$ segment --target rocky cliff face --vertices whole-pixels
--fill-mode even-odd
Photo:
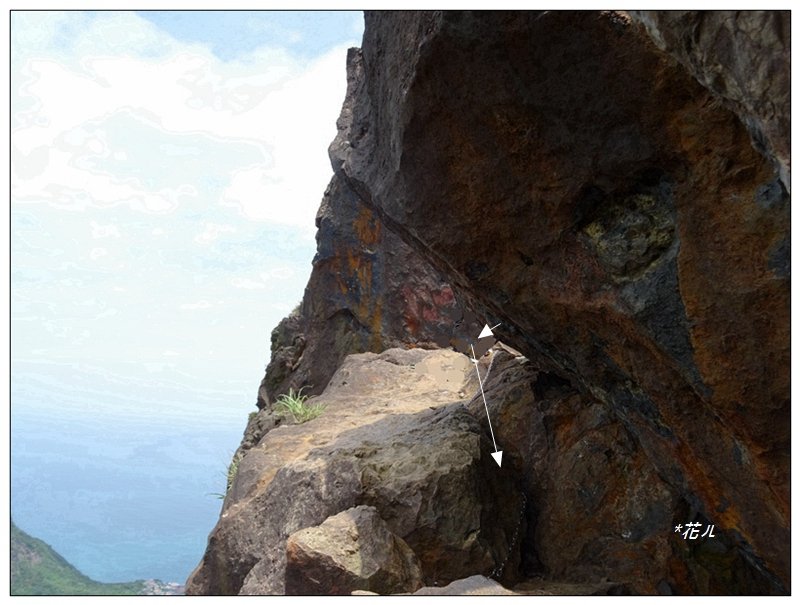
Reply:
[[[410,524],[393,526],[391,509],[364,498],[363,468],[355,495],[302,521],[313,527],[349,507],[368,504],[417,555],[425,582],[496,571],[505,544],[512,569],[498,577],[508,586],[524,578],[591,584],[606,579],[639,593],[783,594],[789,591],[789,264],[788,13],[532,13],[403,12],[367,13],[363,47],[348,56],[348,93],[330,153],[336,175],[320,214],[319,252],[299,317],[285,319],[284,333],[303,323],[305,340],[273,335],[273,374],[268,370],[261,403],[291,384],[322,387],[347,352],[452,339],[456,325],[475,335],[484,321],[501,324],[495,333],[525,356],[495,350],[485,386],[498,442],[506,451],[502,471],[478,464],[470,477],[494,486],[473,504],[453,504],[453,510],[489,510],[500,491],[523,501],[516,539],[511,528],[490,529],[481,515],[481,546],[468,557],[470,569],[450,569],[428,551],[430,538],[408,540]],[[303,528],[275,524],[262,512],[268,501],[242,495],[226,504],[227,514],[238,505],[237,521],[222,518],[187,589],[197,592],[280,590],[287,532]],[[260,463],[275,432],[263,429],[249,441],[259,490],[276,471]],[[466,417],[486,420],[475,392],[453,397],[448,417],[467,412],[462,430],[478,439]],[[716,538],[686,541],[673,528],[693,522],[716,526]],[[396,279],[379,278],[398,264],[384,261],[399,250],[407,273]],[[418,496],[410,487],[393,494],[402,509]],[[317,361],[304,367],[301,348],[281,357],[288,347],[310,347]],[[349,233],[332,245],[327,233]],[[403,285],[412,276],[425,276],[412,287]],[[241,531],[235,540],[225,531],[234,525]],[[432,521],[432,535],[442,531],[441,521]],[[482,321],[470,323],[472,309]],[[344,198],[348,209],[334,208]]]
[[[363,205],[344,179],[335,174],[326,192],[316,219],[318,248],[306,293],[299,308],[279,324],[272,333],[272,356],[258,394],[258,408],[269,408],[277,395],[305,387],[308,395],[320,394],[348,353],[379,352],[394,346],[445,347],[458,331],[455,325],[469,310],[456,299],[448,283],[395,234],[384,227],[372,209]]]

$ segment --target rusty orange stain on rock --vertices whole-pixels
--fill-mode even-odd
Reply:
[[[381,230],[381,225],[376,219],[375,215],[366,207],[362,207],[353,223],[353,229],[362,243],[366,246],[370,246],[374,245],[380,240]]]

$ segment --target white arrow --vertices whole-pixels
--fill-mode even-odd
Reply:
[[[484,327],[480,333],[478,339],[490,336],[493,336],[493,329],[501,325],[499,322],[497,325],[496,325],[491,328],[486,324],[485,323]]]
[[[493,443],[495,452],[491,454],[497,463],[500,468],[501,466],[503,452],[498,450],[492,427],[489,415],[488,406],[482,384],[482,382],[478,368],[478,361],[475,357],[474,347],[470,344],[473,355],[472,361],[475,363],[475,367],[479,382],[481,392],[487,415],[487,418]]]

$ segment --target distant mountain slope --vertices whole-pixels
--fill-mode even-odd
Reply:
[[[81,573],[46,543],[23,532],[11,521],[11,595],[135,595],[142,594],[145,588],[145,581],[121,583],[102,583],[94,581]]]

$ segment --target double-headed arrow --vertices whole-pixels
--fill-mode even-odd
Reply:
[[[479,370],[478,369],[478,360],[475,354],[474,346],[470,344],[473,356],[471,360],[475,365],[476,372],[479,382],[481,394],[483,399],[495,452],[491,454],[500,468],[502,464],[502,456],[503,452],[498,450],[489,415],[488,406],[483,388]],[[479,335],[479,339],[491,336],[493,336],[492,330],[501,324],[498,324],[491,328],[486,323],[483,329]]]

